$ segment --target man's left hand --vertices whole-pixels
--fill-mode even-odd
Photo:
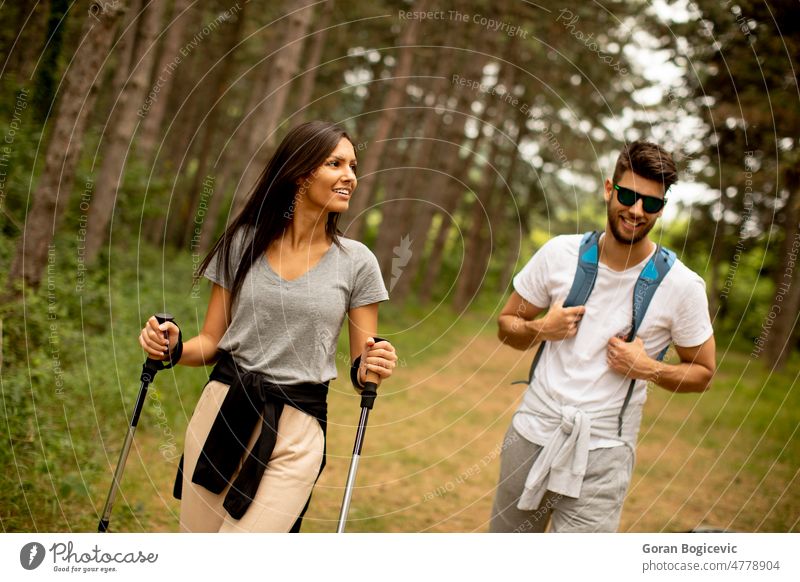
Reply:
[[[646,353],[643,341],[636,336],[630,343],[618,337],[612,337],[607,343],[607,365],[615,372],[631,379],[650,379],[656,371],[657,361],[653,359]]]

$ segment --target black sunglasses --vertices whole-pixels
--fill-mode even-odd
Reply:
[[[667,201],[666,198],[659,198],[641,194],[633,190],[614,184],[614,188],[617,192],[618,201],[624,206],[629,207],[635,205],[637,200],[641,199],[643,202],[643,210],[648,213],[656,213],[662,210]]]

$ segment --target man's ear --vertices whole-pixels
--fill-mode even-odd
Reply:
[[[604,199],[606,203],[610,202],[611,197],[613,192],[613,184],[610,178],[606,178],[604,185]]]

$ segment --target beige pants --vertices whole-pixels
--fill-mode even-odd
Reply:
[[[277,440],[270,460],[265,470],[254,499],[240,520],[233,519],[222,506],[230,485],[220,494],[215,494],[190,481],[200,453],[228,390],[228,385],[212,380],[205,387],[187,429],[185,442],[182,497],[180,513],[180,530],[184,532],[288,532],[294,524],[309,498],[323,459],[324,435],[317,419],[288,405],[284,407],[279,421]],[[247,449],[252,448],[260,432],[260,422],[252,433]],[[235,480],[241,466],[241,462],[231,481]]]

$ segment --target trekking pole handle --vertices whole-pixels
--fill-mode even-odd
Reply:
[[[154,314],[154,316],[159,324],[160,325],[167,322],[174,323],[175,318],[171,314],[166,312]],[[165,339],[169,339],[169,333],[165,330],[163,333]]]
[[[170,322],[174,323],[174,317],[169,313],[164,312],[160,313],[153,314],[157,320],[159,324],[164,324],[162,323]],[[164,331],[164,338],[168,337],[168,332]]]
[[[375,399],[377,396],[377,390],[381,379],[379,375],[373,371],[367,370],[365,383],[362,391],[361,392],[361,407],[364,408],[372,409],[374,404]]]
[[[157,372],[164,369],[164,362],[162,361],[153,359],[148,356],[143,366],[142,372],[141,381],[146,382],[152,382]],[[164,312],[153,314],[159,324],[159,325],[168,322],[174,323],[174,318],[170,313]],[[164,330],[164,337],[168,339],[168,332]]]

